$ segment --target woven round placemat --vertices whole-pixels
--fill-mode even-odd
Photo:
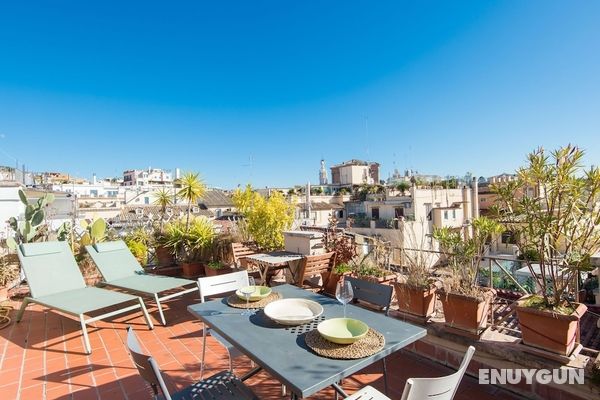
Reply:
[[[367,357],[376,353],[384,347],[385,343],[385,339],[383,335],[371,327],[365,337],[351,344],[337,344],[329,341],[321,336],[316,329],[310,331],[305,334],[305,344],[320,356],[336,359],[357,359]]]
[[[235,293],[227,298],[227,302],[231,307],[247,309],[251,309],[264,308],[268,304],[273,301],[280,299],[282,295],[276,292],[272,292],[270,295],[258,301],[252,301],[247,305],[245,300],[240,299]]]

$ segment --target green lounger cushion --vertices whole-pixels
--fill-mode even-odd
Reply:
[[[66,291],[84,288],[85,283],[78,266],[72,254],[69,246],[67,242],[43,242],[39,243],[29,243],[20,245],[18,255],[31,291],[32,297],[36,298]]]
[[[146,275],[145,272],[123,241],[113,241],[95,245],[86,246],[86,249],[100,271],[107,284],[144,293],[153,294],[193,284],[197,281],[184,279],[153,275]]]
[[[33,243],[29,243],[25,245],[22,244],[20,245],[21,251],[25,257],[39,256],[42,255],[60,253],[64,250],[64,244],[67,242],[35,242]]]
[[[192,284],[196,284],[197,281],[171,277],[151,275],[136,275],[108,282],[107,283],[113,286],[129,289],[140,292],[154,294]]]
[[[84,287],[84,288],[72,290],[40,297],[35,299],[38,302],[56,309],[76,314],[82,314],[119,304],[125,302],[130,302],[136,300],[137,296],[131,295],[109,290],[92,287]]]
[[[128,250],[128,248],[124,241],[118,240],[120,241],[103,242],[95,244],[94,247],[98,253],[114,251],[123,250]]]

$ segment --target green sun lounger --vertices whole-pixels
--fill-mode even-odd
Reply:
[[[161,302],[165,300],[198,290],[197,281],[164,276],[144,274],[145,272],[124,242],[120,241],[104,242],[86,246],[87,250],[104,278],[104,284],[146,295],[152,296],[157,304],[162,325],[166,324]],[[184,289],[164,296],[159,296],[160,292],[171,291],[180,288]],[[185,287],[193,284],[192,288]]]
[[[92,353],[86,325],[92,322],[140,308],[144,315],[149,329],[153,329],[153,325],[145,307],[143,300],[138,296],[131,295],[93,287],[87,287],[72,253],[66,242],[41,242],[22,244],[18,247],[17,253],[31,291],[31,297],[25,297],[17,316],[16,322],[20,321],[26,308],[29,303],[37,303],[62,312],[73,315],[79,318],[83,335],[86,353]],[[135,302],[136,304],[108,312],[89,318],[84,317],[87,313],[128,302]]]

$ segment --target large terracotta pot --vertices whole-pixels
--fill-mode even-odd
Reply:
[[[492,291],[486,292],[482,299],[453,293],[447,293],[440,290],[440,299],[442,303],[445,319],[445,324],[450,327],[466,331],[470,333],[478,335],[481,331],[487,327],[487,316],[493,295]]]
[[[175,260],[172,248],[168,247],[161,246],[157,246],[155,250],[156,257],[158,266],[169,266],[174,264]]]
[[[182,273],[184,277],[189,278],[195,278],[205,273],[205,268],[203,264],[198,262],[194,262],[190,263],[182,263]]]
[[[394,284],[398,306],[400,311],[423,318],[428,318],[434,311],[436,287],[430,288],[415,287],[404,283],[396,282]]]
[[[524,344],[565,356],[569,356],[575,347],[579,338],[579,326],[580,320],[587,310],[586,305],[579,303],[574,303],[575,311],[569,315],[564,315],[551,312],[522,306],[523,301],[530,296],[526,296],[517,302],[517,315],[521,329]]]

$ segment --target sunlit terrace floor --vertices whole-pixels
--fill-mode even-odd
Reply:
[[[78,322],[36,305],[29,307],[22,322],[0,330],[0,399],[151,399],[151,392],[137,373],[124,344],[127,325],[133,326],[141,341],[158,362],[164,373],[167,384],[172,391],[181,388],[200,378],[200,360],[202,341],[201,323],[193,318],[186,310],[187,305],[199,301],[197,294],[190,294],[185,297],[167,302],[169,326],[163,328],[156,320],[156,306],[148,307],[156,325],[153,331],[147,330],[140,312],[135,312],[106,321],[100,321],[90,329],[90,339],[93,350],[91,355],[84,355],[82,337]],[[441,376],[452,372],[450,369],[405,351],[401,351],[389,356],[390,398],[399,399],[407,377],[426,377]],[[492,386],[480,386],[474,378],[465,376],[455,399],[517,399],[518,397]],[[376,364],[344,381],[343,387],[350,393],[369,383],[382,390],[381,364]],[[264,371],[246,382],[261,399],[281,399],[280,385]],[[227,354],[220,345],[209,337],[205,376],[227,368]],[[236,373],[241,374],[250,368],[248,359],[241,358],[234,363]],[[332,399],[333,391],[325,390],[312,397],[316,399]],[[20,303],[13,301],[13,305],[16,309]],[[13,309],[11,318],[17,314]]]

